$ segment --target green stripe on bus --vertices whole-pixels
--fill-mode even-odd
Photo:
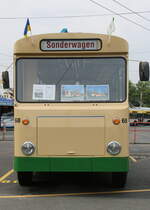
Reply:
[[[17,171],[31,171],[40,172],[44,171],[51,172],[116,172],[124,172],[128,171],[129,167],[129,161],[128,157],[94,157],[96,158],[90,157],[92,158],[88,157],[87,158],[83,157],[73,157],[75,158],[69,157],[20,157],[15,157],[14,160],[14,170]]]

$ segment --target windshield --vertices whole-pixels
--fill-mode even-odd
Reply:
[[[121,102],[125,100],[125,78],[126,63],[124,58],[23,58],[17,60],[16,79],[16,96],[18,101],[23,102],[95,102]]]

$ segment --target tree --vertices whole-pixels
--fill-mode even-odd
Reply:
[[[150,82],[146,82],[140,81],[136,84],[135,84],[130,81],[129,82],[129,100],[130,106],[137,106],[150,107]]]
[[[150,107],[150,82],[145,82],[139,81],[136,85],[139,98],[140,105],[141,107],[144,106]]]
[[[137,90],[136,84],[132,83],[129,79],[129,102],[130,106],[139,106],[139,101],[138,103],[139,100]]]

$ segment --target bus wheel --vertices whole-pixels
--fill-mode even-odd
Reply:
[[[121,188],[125,186],[127,178],[127,172],[112,172],[112,187]]]
[[[30,186],[32,183],[32,179],[33,173],[31,172],[17,172],[18,180],[20,185],[23,186]]]

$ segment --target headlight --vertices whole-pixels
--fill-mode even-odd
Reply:
[[[23,154],[28,155],[32,155],[33,154],[35,150],[35,146],[30,142],[26,142],[22,145],[21,149],[23,153]]]
[[[112,155],[116,155],[120,153],[121,151],[121,145],[116,141],[111,141],[107,146],[107,152]]]

